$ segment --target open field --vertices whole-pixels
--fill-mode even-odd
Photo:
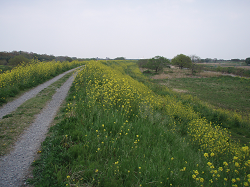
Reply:
[[[198,63],[198,64],[210,67],[214,67],[215,68],[219,66],[224,67],[233,67],[237,68],[250,69],[250,66],[236,64],[222,63]]]
[[[247,68],[250,66],[246,66],[248,65],[244,62],[239,62],[223,61],[219,61],[215,63],[198,63],[198,64],[206,66],[215,66],[230,67],[238,67],[236,68],[240,67],[244,67]]]
[[[34,179],[30,181],[35,185],[44,184],[48,186],[231,186],[235,185],[242,186],[248,186],[250,182],[250,151],[248,146],[241,145],[232,139],[230,133],[220,124],[209,120],[202,116],[204,110],[196,112],[194,106],[207,109],[206,113],[216,114],[218,118],[223,116],[222,123],[230,124],[236,128],[249,128],[249,120],[245,120],[238,113],[228,113],[224,110],[216,110],[210,111],[208,106],[190,96],[180,95],[164,86],[152,82],[142,74],[136,64],[131,61],[91,61],[77,76],[71,89],[65,105],[57,119],[58,123],[51,128],[48,136],[42,146],[41,159],[34,162]]]
[[[225,62],[219,63],[219,62],[217,63],[198,63],[198,64],[203,70],[210,71],[223,72],[221,73],[232,74],[237,75],[243,77],[250,77],[250,66],[246,66],[246,64],[241,62]]]
[[[220,109],[225,109],[225,111],[238,111],[237,113],[241,115],[249,122],[250,104],[250,94],[249,79],[227,76],[219,72],[202,72],[192,75],[190,70],[184,69],[170,69],[166,68],[163,73],[159,75],[155,75],[151,76],[151,82],[159,84],[165,86],[182,95],[191,95],[195,98],[198,97],[197,103],[191,103],[194,110],[211,121],[215,123],[221,123],[223,122],[222,126],[228,128],[232,134],[233,138],[240,140],[242,144],[249,144],[250,140],[250,136],[249,129],[241,128],[235,128],[233,124],[229,125],[231,122],[226,121],[222,121],[223,117],[217,117],[218,114],[211,112],[215,109],[222,110]],[[211,105],[208,107],[204,107],[200,102],[202,101],[207,103],[204,105]]]
[[[165,69],[163,74],[156,75],[152,76],[153,82],[159,83],[173,89],[185,90],[185,92],[197,97],[202,100],[208,102],[217,107],[233,110],[239,111],[243,113],[250,113],[250,79],[240,78],[239,77],[223,76],[223,74],[219,72],[202,72],[192,75],[190,70],[186,69]]]

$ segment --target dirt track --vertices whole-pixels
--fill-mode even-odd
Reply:
[[[71,76],[57,91],[52,98],[52,99],[37,117],[35,121],[22,135],[15,144],[13,151],[6,155],[0,158],[0,186],[3,187],[13,186],[17,187],[22,185],[24,181],[23,180],[28,171],[28,170],[36,155],[42,142],[45,138],[48,129],[56,114],[58,109],[65,98],[72,83],[74,79],[74,76]],[[30,93],[26,93],[25,96],[27,96],[26,98],[23,96],[19,98],[21,101],[12,101],[13,104],[12,111],[19,107],[14,103],[22,104],[21,102],[30,99],[30,95],[36,95]],[[54,82],[60,78],[68,72],[61,74],[59,78],[54,81]],[[4,107],[11,108],[9,103]],[[29,92],[33,92],[41,85],[36,88]],[[5,116],[2,114],[5,112],[0,112],[1,116]],[[44,88],[41,89],[39,88],[40,92]],[[49,85],[45,84],[45,85],[49,86],[53,81]],[[39,91],[35,91],[38,93]]]

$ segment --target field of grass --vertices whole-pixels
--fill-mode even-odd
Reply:
[[[248,113],[249,115],[250,109],[250,79],[241,78],[237,77],[225,76],[218,76],[220,77],[200,78],[184,78],[164,79],[162,80],[158,79],[159,82],[164,83],[170,88],[174,88],[178,89],[185,90],[190,94],[197,97],[202,100],[212,104],[214,106],[226,109],[239,111],[243,113]]]
[[[141,73],[135,62],[127,61],[90,61],[77,76],[67,98],[67,102],[61,111],[61,115],[57,119],[58,123],[52,127],[48,136],[42,145],[41,156],[39,160],[34,161],[34,179],[30,181],[36,186],[46,185],[51,186],[250,186],[250,151],[248,146],[243,146],[233,140],[229,132],[218,124],[210,121],[194,110],[192,103],[199,103],[191,97],[183,97],[163,86],[153,83]],[[238,120],[239,126],[249,125],[249,121],[244,121],[240,115],[232,119],[229,115],[224,115],[224,121]]]
[[[217,63],[202,63],[198,64],[202,67],[203,70],[214,71],[225,73],[232,74],[245,77],[250,77],[250,66],[247,66],[245,62],[223,62],[219,63],[219,62]]]
[[[249,113],[249,79],[236,77],[224,76],[217,72],[202,72],[195,75],[192,75],[190,70],[171,69],[165,70],[164,74],[158,75],[154,75],[150,81],[156,84],[166,86],[176,92],[175,94],[182,102],[187,104],[192,107],[192,109],[200,114],[200,116],[205,118],[214,123],[219,124],[223,127],[228,129],[232,134],[232,138],[240,140],[241,144],[245,144],[249,145],[250,141],[250,131],[249,122],[250,118]],[[244,119],[245,123],[239,123],[238,116],[239,115]],[[158,88],[156,89],[160,90],[162,89]]]

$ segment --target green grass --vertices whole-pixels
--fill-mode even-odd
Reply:
[[[250,143],[250,123],[249,119],[250,103],[250,79],[236,77],[224,76],[219,77],[201,78],[180,78],[176,79],[154,80],[150,81],[154,84],[149,84],[149,85],[155,93],[162,95],[170,95],[179,99],[180,102],[187,106],[191,106],[193,110],[199,113],[201,117],[204,117],[208,120],[215,124],[220,124],[223,128],[228,128],[232,135],[232,138],[244,145],[244,144],[249,145]],[[181,93],[171,92],[162,88],[165,87],[158,84],[163,82],[170,88],[175,88],[188,91],[187,93]],[[239,118],[232,116],[239,114],[243,117],[243,121],[237,119]],[[188,97],[191,95],[193,97]]]
[[[219,108],[221,108],[238,111],[249,115],[250,109],[250,79],[246,79],[237,77],[223,76],[218,77],[204,78],[181,78],[177,79],[157,80],[154,82],[163,82],[167,84],[169,88],[176,88],[180,89],[187,90],[189,95],[195,96],[202,100],[207,102]]]
[[[201,66],[203,70],[214,71],[225,73],[233,74],[236,75],[246,77],[250,77],[250,69],[244,68],[239,67],[241,66],[236,66],[232,67],[232,64],[227,64],[221,65],[219,64],[215,65],[211,65],[201,64],[203,65],[199,65]],[[229,66],[231,67],[228,67]]]
[[[244,167],[237,169],[230,156],[220,157],[204,153],[197,144],[193,144],[185,131],[189,121],[200,117],[191,108],[189,103],[183,101],[191,101],[157,84],[153,84],[147,79],[141,75],[137,76],[133,69],[134,65],[120,64],[124,65],[122,73],[108,68],[94,69],[89,68],[76,79],[65,104],[61,110],[61,114],[56,117],[57,124],[50,128],[49,136],[43,141],[41,159],[34,161],[34,179],[30,181],[36,186],[202,186],[232,186],[232,179],[239,178],[242,182],[247,180],[248,170]],[[149,105],[140,103],[138,107],[139,100],[125,96],[115,89],[122,79],[124,84],[129,82],[129,89],[132,94],[136,86],[142,86],[144,93],[151,94],[152,104],[157,103],[157,99],[165,101],[152,110],[149,110]],[[134,108],[128,112],[117,104],[108,105],[109,100],[118,94],[117,101],[126,101],[128,107]],[[145,87],[126,76],[124,72],[131,73],[132,77],[137,78],[147,86]],[[232,172],[228,173],[227,166],[222,165],[226,158]],[[118,81],[116,85],[108,75],[115,71],[114,80]],[[168,111],[164,104],[177,112]],[[111,97],[105,97],[107,92]],[[137,95],[144,94],[138,91]],[[166,102],[172,102],[172,106]],[[101,89],[105,90],[102,94]]]
[[[64,114],[70,106],[66,105],[62,111],[65,117],[57,124],[50,129],[50,133],[43,144],[42,149],[41,159],[34,162],[35,168],[34,173],[36,179],[32,181],[37,186],[64,186],[68,184],[79,186],[171,186],[169,185],[177,186],[187,183],[192,186],[197,185],[190,174],[196,169],[207,171],[204,165],[204,158],[179,134],[173,132],[176,131],[165,124],[170,123],[175,126],[173,121],[160,113],[156,113],[151,116],[152,121],[141,117],[131,119],[124,117],[120,109],[115,109],[108,112],[98,107],[94,107],[92,111],[85,110],[86,105],[77,108],[77,113]],[[76,91],[71,89],[71,93],[67,99],[69,104],[73,102]],[[76,93],[80,94],[81,90]]]
[[[12,67],[4,65],[0,65],[0,73],[4,73],[5,71],[13,69],[12,68]]]
[[[17,108],[17,110],[3,117],[0,122],[0,135],[1,133],[0,140],[0,155],[3,155],[9,152],[11,148],[11,145],[16,141],[18,137],[24,130],[25,129],[31,125],[35,118],[35,115],[41,112],[41,110],[45,107],[47,103],[52,97],[55,93],[57,88],[58,88],[74,73],[72,72],[65,75],[60,79],[38,93],[39,94],[35,97],[30,99]]]

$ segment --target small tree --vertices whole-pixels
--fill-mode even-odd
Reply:
[[[201,62],[201,58],[199,56],[195,55],[191,55],[189,56],[193,64],[194,63],[200,63]]]
[[[66,57],[66,61],[71,62],[73,61],[71,57]]]
[[[171,60],[171,62],[173,65],[177,65],[181,70],[184,66],[186,68],[190,68],[192,66],[192,62],[190,57],[183,54],[180,54],[176,56]]]
[[[250,57],[248,59],[247,57],[245,61],[247,65],[250,65]]]
[[[193,55],[191,55],[189,56],[192,62],[191,66],[189,67],[192,71],[192,74],[196,74],[194,73],[201,71],[201,66],[200,66],[196,63],[200,63],[201,62],[201,58],[199,56]]]
[[[167,58],[160,56],[156,56],[156,57],[149,59],[148,62],[145,67],[149,69],[156,70],[154,71],[158,72],[164,68],[162,67],[164,67],[169,64],[170,64],[170,62]]]
[[[137,62],[139,67],[141,68],[145,68],[148,62],[148,59],[139,59],[141,60],[137,60],[139,61]]]

